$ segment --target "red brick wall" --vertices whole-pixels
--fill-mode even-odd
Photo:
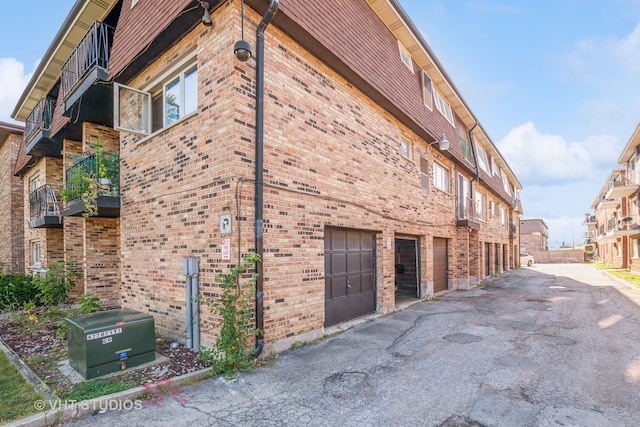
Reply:
[[[16,160],[23,134],[10,133],[5,141],[0,141],[0,200],[4,201],[0,205],[0,274],[24,273],[24,229],[23,216],[24,208],[22,194],[22,179],[13,175]]]
[[[479,271],[479,257],[471,257],[472,266],[456,263],[457,247],[463,247],[466,254],[485,241],[503,244],[508,242],[508,231],[491,218],[472,241],[462,239],[456,228],[455,165],[437,150],[427,148],[427,143],[334,71],[274,27],[269,27],[266,38],[265,127],[265,222],[264,226],[265,336],[268,344],[298,339],[302,334],[322,334],[324,319],[324,231],[327,226],[370,230],[376,235],[377,311],[384,314],[395,309],[394,291],[395,235],[419,236],[421,252],[421,282],[427,285],[433,281],[433,237],[450,239],[450,278],[468,281],[470,272]],[[182,273],[182,259],[187,256],[201,257],[200,284],[203,294],[214,297],[221,292],[213,277],[219,272],[225,272],[236,262],[238,248],[242,254],[254,250],[253,219],[254,131],[254,62],[238,63],[231,52],[239,26],[238,3],[227,2],[214,14],[215,30],[200,26],[130,82],[133,87],[143,88],[166,70],[178,55],[197,45],[200,112],[146,138],[126,133],[121,133],[121,179],[122,305],[152,313],[160,333],[184,338],[185,278]],[[445,193],[430,186],[426,191],[420,187],[420,156],[432,164],[435,157],[451,170],[451,192]],[[218,219],[222,213],[233,213],[232,258],[223,261]],[[400,155],[402,138],[413,143],[412,160]],[[213,343],[215,329],[203,330],[203,343]],[[247,26],[252,27],[260,17],[248,9]],[[202,320],[213,322],[217,319],[205,309]],[[253,30],[244,33],[253,45]]]

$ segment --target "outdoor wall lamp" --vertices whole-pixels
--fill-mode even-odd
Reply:
[[[442,151],[447,151],[449,148],[449,142],[445,135],[443,133],[441,137],[441,138],[431,143],[430,143],[428,147],[430,147],[436,143],[440,144],[439,145],[439,149]]]
[[[199,4],[203,7],[204,11],[203,17],[202,17],[201,21],[203,25],[208,26],[212,26],[213,22],[208,10],[210,6],[208,2],[206,2],[199,0]]]
[[[241,29],[242,35],[241,40],[237,41],[234,46],[234,54],[238,60],[242,62],[246,62],[251,58],[252,54],[251,46],[244,38],[244,0],[241,0],[241,18],[242,22],[241,25]]]

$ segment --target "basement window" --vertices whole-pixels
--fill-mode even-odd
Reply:
[[[192,57],[192,62],[182,63],[181,67],[163,75],[145,90],[114,83],[114,128],[118,130],[146,135],[150,134],[175,123],[187,116],[197,111],[198,102],[197,97],[198,84],[196,64]]]

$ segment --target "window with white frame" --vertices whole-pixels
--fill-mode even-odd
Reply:
[[[501,171],[502,180],[504,189],[507,193],[507,194],[511,195],[511,188],[508,179],[507,174],[503,171]]]
[[[470,185],[469,181],[464,175],[458,174],[457,192],[458,206],[458,219],[469,219],[470,192]]]
[[[412,158],[412,143],[404,139],[402,139],[401,144],[401,152],[402,156],[408,159]]]
[[[485,195],[480,192],[476,190],[474,191],[475,213],[475,217],[482,220],[486,219],[485,214]]]
[[[41,253],[40,242],[38,241],[31,241],[30,244],[31,261],[31,265],[39,267],[41,264]]]
[[[422,71],[423,96],[423,100],[425,105],[432,111],[433,105],[433,89],[432,82],[430,78],[425,71]]]
[[[454,121],[453,114],[451,107],[448,103],[436,89],[433,92],[436,108],[447,120],[451,125],[454,125]]]
[[[500,209],[500,217],[501,225],[502,227],[506,227],[507,223],[506,210],[505,208],[501,206]]]
[[[197,66],[192,55],[189,60],[181,61],[170,70],[162,75],[146,89],[142,90],[114,83],[114,129],[147,135],[172,124],[197,111],[198,105],[197,93],[198,89]]]
[[[406,48],[398,41],[398,44],[400,56],[402,61],[412,73],[414,73],[413,62],[411,56]]]
[[[479,167],[485,172],[489,174],[491,174],[490,165],[487,152],[486,151],[481,145],[476,142],[475,147],[476,147],[476,151]]]
[[[420,157],[420,176],[421,188],[424,190],[428,190],[429,186],[429,181],[428,170],[429,172],[428,161],[424,157]]]
[[[39,174],[36,174],[29,179],[29,189],[30,193],[32,193],[40,187],[40,178]]]
[[[498,168],[494,157],[492,157],[491,160],[491,166],[493,173],[493,175],[500,176],[500,169]]]
[[[446,192],[449,192],[449,170],[443,166],[436,162],[435,161],[433,165],[434,179],[434,187]]]
[[[639,258],[639,253],[640,239],[633,239],[633,258]]]

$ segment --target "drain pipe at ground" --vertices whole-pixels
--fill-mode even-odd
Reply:
[[[255,179],[255,239],[256,253],[260,258],[256,264],[256,270],[257,276],[255,293],[256,307],[256,329],[254,357],[258,357],[262,352],[264,345],[264,315],[263,304],[264,292],[263,257],[264,253],[263,240],[264,206],[264,81],[264,32],[278,10],[280,0],[272,0],[257,28],[256,34],[256,126]]]
[[[186,278],[185,288],[186,290],[186,344],[187,348],[192,349],[196,352],[199,352],[200,342],[199,317],[199,302],[198,298],[199,292],[198,278],[199,274],[199,267],[200,257],[185,257],[183,260],[183,273]]]

